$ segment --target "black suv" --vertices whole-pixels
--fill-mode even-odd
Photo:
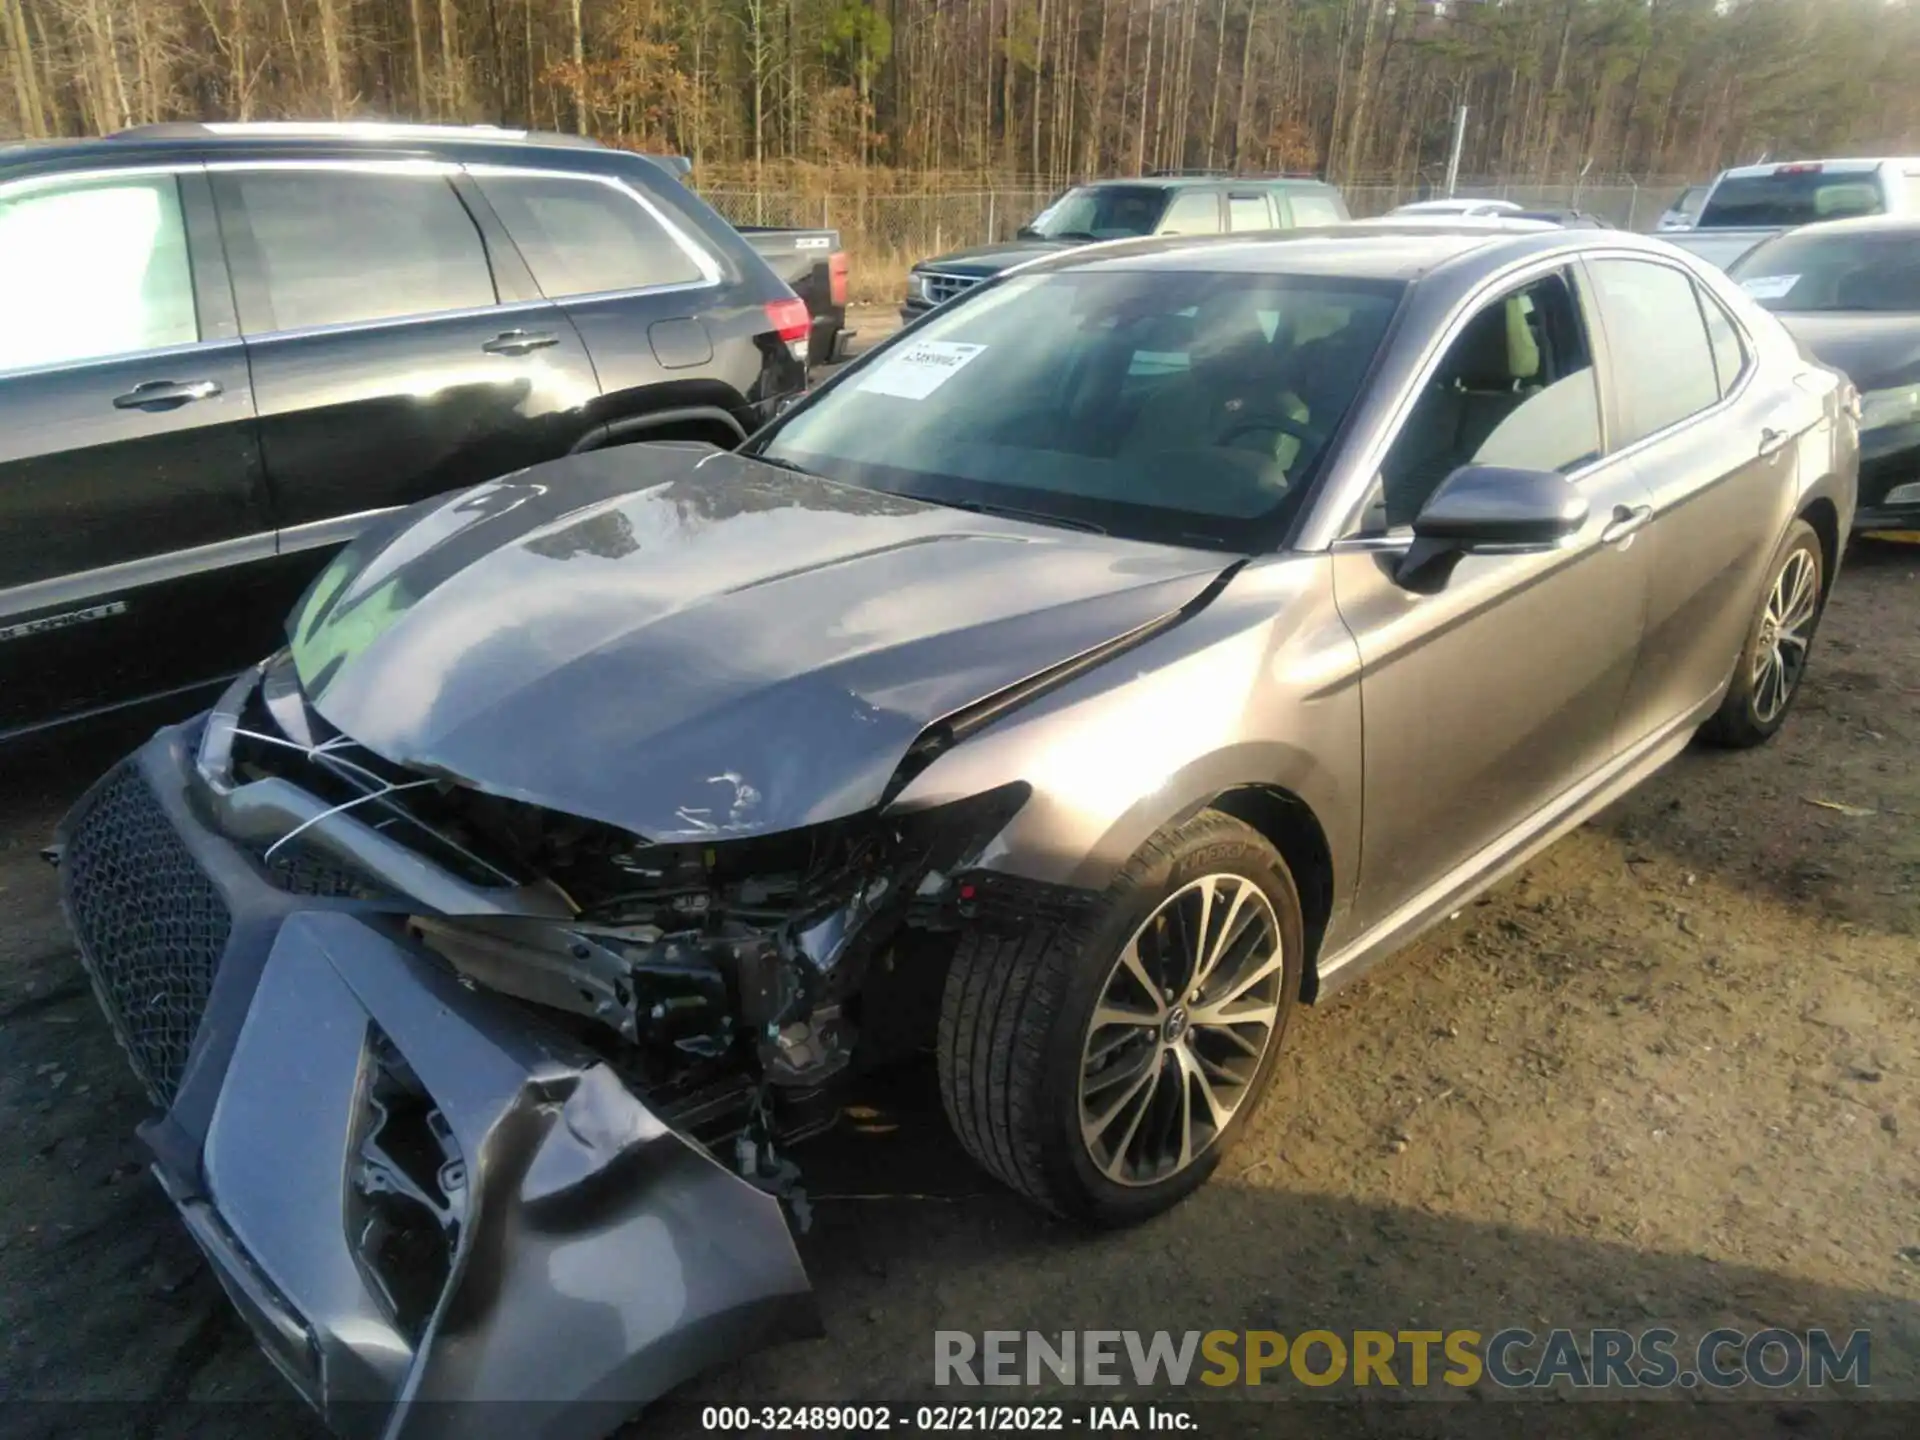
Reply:
[[[1351,217],[1338,189],[1316,178],[1303,176],[1237,176],[1210,170],[1159,172],[1141,178],[1104,180],[1067,189],[1016,232],[1015,239],[952,252],[920,263],[911,270],[901,315],[908,323],[936,305],[1022,262],[1079,244],[1157,234],[1202,235],[1310,227],[1344,222]]]
[[[569,452],[637,440],[697,440],[730,447],[806,386],[807,310],[751,247],[662,162],[569,137],[499,130],[401,126],[162,125],[92,140],[0,145],[0,740],[140,700],[198,690],[272,649],[283,615],[332,552],[379,514]]]

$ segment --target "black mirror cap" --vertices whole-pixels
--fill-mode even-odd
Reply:
[[[1415,538],[1463,546],[1550,545],[1578,532],[1589,516],[1587,496],[1563,475],[1556,472],[1497,466],[1468,465],[1452,472],[1433,493],[1412,524]]]

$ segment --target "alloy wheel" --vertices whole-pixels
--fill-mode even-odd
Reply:
[[[1098,997],[1083,1048],[1078,1097],[1082,1139],[1095,1166],[1111,1181],[1128,1186],[1154,1185],[1186,1169],[1215,1143],[1247,1098],[1279,1026],[1285,970],[1280,926],[1272,904],[1260,886],[1237,874],[1221,873],[1198,878],[1164,900],[1124,945]]]
[[[1775,580],[1762,619],[1752,670],[1752,700],[1755,717],[1761,724],[1769,724],[1782,713],[1798,685],[1803,674],[1818,608],[1818,575],[1813,556],[1803,548],[1791,553]]]

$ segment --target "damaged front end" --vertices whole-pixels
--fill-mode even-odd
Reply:
[[[819,1326],[782,1207],[804,1227],[806,1206],[785,1147],[833,1123],[842,1080],[875,1046],[870,983],[955,919],[968,864],[1025,802],[1022,785],[902,817],[877,809],[789,832],[669,845],[392,764],[334,729],[308,704],[284,655],[245,676],[203,720],[162,733],[93,788],[61,826],[67,913],[104,1009],[163,1115],[143,1128],[158,1176],[271,1358],[341,1432],[391,1435],[497,1427],[523,1433],[596,1435],[702,1367]],[[428,1402],[511,1398],[520,1406],[451,1410]]]

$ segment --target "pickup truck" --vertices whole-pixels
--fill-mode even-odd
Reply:
[[[810,366],[826,365],[842,357],[844,346],[855,332],[846,327],[849,267],[836,229],[785,229],[744,225],[735,227],[748,243],[805,303],[812,319],[807,358]]]
[[[739,225],[733,227],[775,272],[805,303],[811,320],[806,359],[810,367],[828,364],[842,357],[844,344],[856,333],[845,326],[849,267],[838,231],[830,229],[796,229]],[[683,182],[690,185],[692,162],[686,155],[658,154],[650,156]]]
[[[1787,229],[1820,221],[1870,215],[1920,212],[1920,157],[1833,159],[1747,166],[1726,170],[1714,182],[1691,229],[1664,233],[1663,238],[1724,270],[1760,242]]]

